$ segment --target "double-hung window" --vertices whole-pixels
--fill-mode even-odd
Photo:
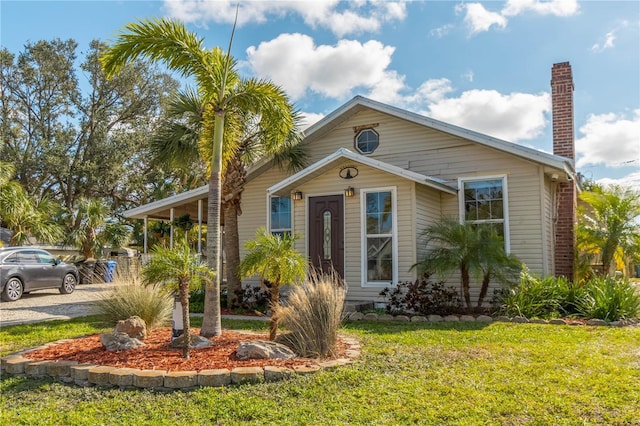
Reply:
[[[281,197],[273,196],[270,200],[270,232],[273,234],[282,236],[291,233],[291,199],[288,197]]]
[[[361,190],[362,209],[363,215],[362,219],[363,227],[362,238],[363,256],[363,286],[385,286],[394,285],[397,279],[397,252],[396,197],[395,188],[384,188],[382,189]]]
[[[460,186],[461,190],[460,205],[461,212],[460,216],[466,222],[476,224],[485,224],[493,227],[496,231],[505,241],[505,249],[509,252],[508,215],[506,176],[497,176],[468,179],[460,179]]]

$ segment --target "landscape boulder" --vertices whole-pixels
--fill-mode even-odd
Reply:
[[[190,334],[190,342],[189,347],[193,349],[203,348],[211,346],[213,343],[208,339],[204,337],[197,335]],[[183,334],[180,336],[172,339],[170,343],[170,348],[184,348],[184,341],[186,334]]]
[[[236,355],[239,360],[256,359],[289,359],[294,358],[297,356],[291,349],[286,346],[276,342],[259,340],[253,341],[241,341],[236,352]]]
[[[129,350],[144,346],[144,343],[139,340],[139,339],[131,337],[126,333],[114,331],[113,333],[105,333],[101,335],[100,340],[104,347],[109,351]]]
[[[125,320],[118,321],[114,331],[121,333],[126,333],[130,337],[140,340],[144,340],[147,336],[147,330],[146,323],[143,319],[138,316],[133,316]]]

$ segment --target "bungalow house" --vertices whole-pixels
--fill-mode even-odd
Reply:
[[[466,221],[493,224],[503,237],[506,249],[518,257],[536,274],[573,276],[575,205],[575,178],[573,146],[573,84],[570,64],[565,62],[552,66],[552,82],[554,155],[498,139],[359,96],[355,97],[308,129],[303,140],[311,160],[307,168],[290,175],[266,161],[248,170],[247,184],[242,196],[243,213],[239,218],[240,244],[254,238],[256,229],[263,226],[275,233],[292,232],[298,235],[297,249],[308,256],[310,263],[323,269],[334,268],[348,283],[348,300],[377,301],[381,288],[417,278],[412,265],[423,258],[426,249],[421,234],[425,227],[444,216],[454,216]],[[125,216],[146,219],[169,219],[188,213],[202,223],[208,189],[204,187],[130,210]]]

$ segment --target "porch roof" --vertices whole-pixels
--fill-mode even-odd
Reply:
[[[171,208],[175,208],[175,218],[188,213],[192,219],[198,219],[198,200],[203,200],[203,210],[202,223],[206,223],[206,201],[208,198],[208,184],[201,187],[156,201],[125,211],[123,216],[130,218],[142,219],[146,217],[152,219],[170,220],[170,212]]]
[[[421,174],[408,170],[377,160],[358,154],[344,148],[337,149],[337,151],[295,174],[268,188],[267,192],[272,195],[283,196],[288,196],[295,187],[311,180],[323,174],[328,169],[334,166],[338,162],[347,160],[368,166],[415,182],[438,190],[450,194],[456,194],[458,189],[446,184],[443,180]]]

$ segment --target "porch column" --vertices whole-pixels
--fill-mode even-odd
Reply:
[[[148,229],[148,218],[146,215],[143,220],[144,224],[143,227],[144,231],[143,242],[143,253],[147,255],[148,247],[148,235],[147,237]]]
[[[170,211],[170,249],[173,249],[174,235],[174,224],[173,226],[174,219],[174,208],[171,208]]]
[[[198,254],[201,255],[202,253],[202,200],[198,200],[198,242],[197,246]]]

